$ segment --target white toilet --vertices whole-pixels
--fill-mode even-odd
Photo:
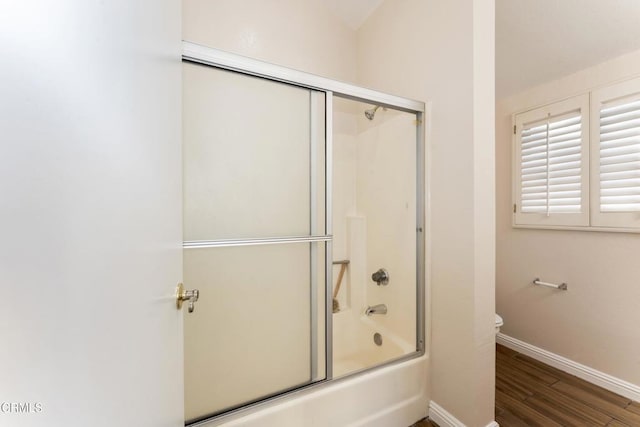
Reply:
[[[495,316],[495,331],[496,335],[500,330],[500,328],[504,323],[504,322],[501,316],[496,313]]]

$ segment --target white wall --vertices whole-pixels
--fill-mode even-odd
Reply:
[[[190,41],[315,74],[340,80],[354,82],[356,75],[356,41],[353,30],[331,13],[321,0],[184,0],[183,5],[183,39]]]
[[[494,350],[494,222],[493,141],[494,39],[494,5],[492,0],[458,0],[454,1],[422,0],[386,0],[358,31],[358,79],[361,84],[409,97],[430,101],[432,108],[430,128],[431,156],[431,233],[432,245],[431,286],[431,323],[432,337],[430,343],[432,399],[469,426],[482,426],[493,420]]]
[[[640,74],[640,50],[498,101],[496,108],[497,246],[497,309],[506,321],[502,331],[508,335],[635,384],[640,384],[640,371],[639,367],[640,341],[638,307],[640,288],[638,280],[640,276],[640,234],[570,231],[513,229],[511,225],[511,148],[512,144],[511,121],[512,113],[585,92],[593,88]],[[569,282],[569,292],[561,292],[533,287],[530,282],[536,277],[552,282]]]

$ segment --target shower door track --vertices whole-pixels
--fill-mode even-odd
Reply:
[[[262,78],[322,92],[326,94],[325,111],[325,235],[320,235],[199,241],[183,241],[183,249],[205,248],[309,242],[325,242],[325,378],[301,386],[189,424],[191,426],[203,426],[213,422],[217,423],[258,410],[276,401],[282,401],[340,381],[348,380],[380,368],[401,363],[420,357],[425,354],[425,236],[427,231],[425,217],[427,210],[426,190],[428,186],[425,173],[425,119],[426,107],[424,102],[401,97],[295,70],[189,42],[183,41],[182,60]],[[350,373],[337,379],[333,378],[333,363],[332,290],[332,133],[332,116],[334,94],[344,98],[390,108],[416,115],[416,299],[416,351],[380,364]]]

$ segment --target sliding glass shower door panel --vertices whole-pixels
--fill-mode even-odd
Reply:
[[[295,243],[291,244],[249,246],[184,250],[184,283],[197,283],[201,294],[195,312],[185,316],[184,332],[185,342],[185,410],[187,420],[198,420],[312,382],[314,375],[324,379],[324,315],[312,320],[312,304],[324,306],[324,286],[311,286],[311,282],[324,284],[324,243]]]
[[[331,237],[326,235],[325,93],[203,65],[185,62],[183,70],[184,282],[201,293],[195,311],[185,315],[185,414],[187,422],[198,421],[325,378],[325,306],[326,243]]]
[[[184,237],[186,241],[311,235],[324,233],[324,93],[197,64],[184,63],[183,125],[184,147]]]
[[[419,269],[419,253],[421,229],[419,191],[421,178],[419,169],[420,147],[416,138],[421,124],[417,114],[336,96],[333,101],[333,231],[333,260],[337,263],[333,270],[334,297],[333,334],[333,375],[339,377],[416,354],[420,350],[419,309],[420,276]]]

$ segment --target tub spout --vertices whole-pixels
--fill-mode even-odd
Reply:
[[[370,316],[374,314],[387,314],[387,308],[386,304],[379,304],[372,306],[368,306],[365,312],[366,316]]]

